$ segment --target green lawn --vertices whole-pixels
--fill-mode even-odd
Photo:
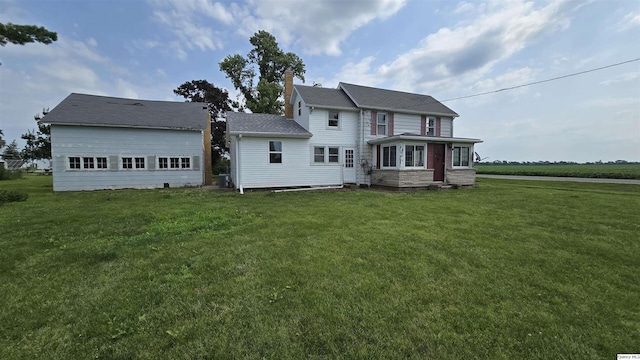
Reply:
[[[615,353],[639,353],[640,321],[640,185],[557,183],[480,179],[478,188],[446,191],[387,192],[375,190],[241,194],[193,189],[103,191],[53,194],[50,177],[30,176],[24,179],[0,182],[1,189],[24,190],[31,196],[24,202],[0,205],[0,359],[194,359],[245,358],[254,359],[321,358],[554,359],[615,359]]]
[[[536,165],[504,165],[482,164],[476,164],[475,166],[478,174],[524,175],[535,176],[583,177],[594,178],[640,179],[640,164],[568,164],[564,165],[560,164]]]

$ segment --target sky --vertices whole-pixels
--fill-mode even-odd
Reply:
[[[640,58],[640,0],[550,1],[353,0],[348,2],[333,0],[245,0],[225,1],[203,0],[104,0],[62,1],[0,0],[0,23],[40,25],[58,33],[58,41],[50,45],[36,44],[0,46],[0,127],[8,143],[23,133],[36,127],[33,117],[45,108],[53,108],[72,92],[141,99],[183,101],[171,91],[186,81],[203,79],[228,90],[233,98],[238,93],[217,65],[226,55],[246,55],[251,48],[248,39],[258,30],[267,30],[276,37],[282,50],[300,55],[306,66],[305,83],[334,88],[342,82],[431,95],[461,115],[454,120],[454,136],[483,139],[474,149],[487,161],[640,161],[640,61],[546,83],[460,100],[445,100],[530,83]]]

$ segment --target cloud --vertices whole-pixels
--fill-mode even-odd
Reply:
[[[620,31],[624,31],[640,25],[640,12],[631,12],[627,14],[623,17],[623,18],[619,23],[618,28]]]
[[[602,85],[608,85],[624,83],[626,82],[633,81],[640,78],[640,72],[631,72],[629,73],[621,74],[612,78],[613,79],[605,80],[599,83]]]
[[[218,22],[228,25],[234,21],[233,16],[221,3],[204,0],[183,0],[178,2],[174,2],[161,0],[149,0],[149,4],[155,9],[153,12],[153,18],[171,30],[178,40],[171,42],[171,47],[176,51],[176,55],[181,59],[186,59],[186,52],[184,48],[190,49],[211,50],[221,49],[223,46],[219,34],[215,33],[209,25],[212,19]],[[154,47],[158,45],[152,41],[138,41],[138,45],[149,47]]]
[[[617,108],[628,105],[636,105],[636,106],[640,105],[640,98],[636,97],[626,97],[624,98],[619,97],[615,98],[606,98],[596,99],[584,102],[581,104],[582,106],[591,107]]]
[[[309,1],[302,3],[297,0],[249,0],[247,6],[237,6],[232,7],[235,17],[239,19],[239,31],[242,36],[249,37],[259,30],[265,30],[270,32],[280,41],[286,45],[297,44],[308,54],[323,54],[336,56],[342,54],[341,45],[352,32],[375,20],[382,20],[394,15],[405,5],[406,0],[388,0],[380,1],[372,0],[350,1]]]

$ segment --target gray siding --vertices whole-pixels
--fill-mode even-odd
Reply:
[[[441,129],[440,136],[445,137],[453,137],[453,119],[451,118],[441,118]]]
[[[152,129],[119,128],[53,125],[51,130],[52,146],[52,162],[54,191],[71,191],[128,188],[161,188],[166,182],[171,187],[198,186],[203,184],[203,146],[203,136],[201,131],[187,131]],[[104,170],[68,170],[68,160],[69,156],[88,157],[106,157],[108,161],[108,168]],[[156,169],[156,156],[180,156],[191,157],[192,170],[164,170]],[[146,159],[146,170],[121,170],[121,160],[122,156],[142,157]]]

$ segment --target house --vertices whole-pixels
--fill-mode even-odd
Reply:
[[[476,183],[473,162],[474,144],[482,142],[478,139],[454,137],[454,120],[458,114],[430,96],[342,83],[335,89],[297,85],[293,86],[293,75],[290,71],[285,74],[285,116],[229,112],[227,116],[227,136],[229,140],[231,163],[231,181],[237,189],[355,184],[405,188],[410,187],[424,187],[436,184],[448,184],[460,186],[472,186]]]
[[[46,115],[42,121],[51,125],[52,170],[54,191],[69,191],[132,188],[152,188],[198,186],[211,183],[211,170],[210,121],[208,111],[202,103],[137,100],[72,93]]]

